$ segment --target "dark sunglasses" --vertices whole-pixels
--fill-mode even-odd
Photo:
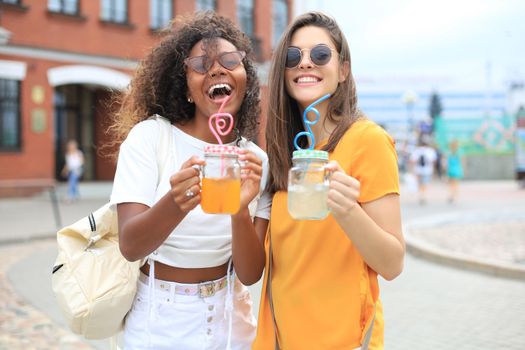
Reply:
[[[311,62],[317,66],[321,66],[327,64],[330,60],[332,56],[332,51],[336,51],[324,44],[319,44],[310,49],[301,49],[292,46],[288,48],[287,53],[286,62],[285,66],[290,69],[295,67],[299,65],[302,59],[302,51],[310,51],[310,58]]]
[[[244,51],[234,51],[230,52],[225,52],[220,54],[213,58],[206,55],[190,57],[186,58],[184,61],[185,64],[196,72],[202,74],[207,73],[214,63],[216,59],[221,66],[231,71],[238,67],[241,63],[246,54]]]

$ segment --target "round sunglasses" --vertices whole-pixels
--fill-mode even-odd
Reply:
[[[207,73],[213,65],[216,59],[221,66],[231,71],[238,67],[241,63],[246,54],[244,51],[233,51],[231,52],[224,52],[212,58],[206,55],[190,57],[186,58],[184,61],[185,64],[196,72],[202,74]]]
[[[303,51],[310,51],[310,59],[312,63],[318,66],[326,65],[330,60],[332,56],[332,51],[337,51],[324,44],[319,44],[310,49],[299,49],[298,47],[290,46],[287,51],[287,54],[285,66],[290,69],[298,66],[302,60]]]

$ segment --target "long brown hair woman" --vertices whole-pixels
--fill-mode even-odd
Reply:
[[[275,51],[270,71],[269,88],[270,92],[266,136],[270,166],[269,193],[273,198],[269,229],[260,239],[266,243],[267,263],[261,300],[257,336],[252,349],[381,349],[383,345],[383,321],[377,274],[390,281],[401,273],[405,250],[401,227],[397,160],[393,140],[383,129],[360,113],[357,108],[356,87],[351,73],[350,54],[346,39],[334,19],[322,13],[310,12],[296,18],[283,35]],[[295,136],[311,127],[311,136],[298,139],[299,147],[327,151],[330,161],[326,167],[332,174],[325,202],[330,213],[324,220],[294,220],[287,211],[289,191],[287,177],[290,168]],[[320,117],[314,125],[315,113],[307,114],[308,120],[303,120],[303,112],[313,103],[324,96],[328,97],[315,106]]]

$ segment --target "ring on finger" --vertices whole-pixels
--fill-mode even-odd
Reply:
[[[190,189],[188,189],[187,191],[186,189],[185,195],[186,197],[191,198],[196,194]]]

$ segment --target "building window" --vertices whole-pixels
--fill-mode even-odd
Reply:
[[[159,29],[168,26],[173,16],[173,11],[172,0],[150,0],[150,13],[151,29]]]
[[[288,5],[286,0],[273,0],[272,7],[272,15],[273,19],[272,24],[272,47],[276,46],[281,36],[286,29],[288,22]]]
[[[250,38],[254,38],[254,15],[253,17],[254,1],[252,0],[237,0],[238,19],[241,30],[245,32]]]
[[[18,80],[0,79],[0,151],[11,151],[20,149],[20,87],[20,83]]]
[[[128,0],[101,0],[101,20],[111,22],[122,24],[128,24]]]
[[[203,11],[210,10],[215,11],[216,9],[216,0],[197,0],[196,3],[196,10],[199,11]]]
[[[48,10],[52,12],[60,13],[70,15],[79,15],[79,0],[48,0]]]

